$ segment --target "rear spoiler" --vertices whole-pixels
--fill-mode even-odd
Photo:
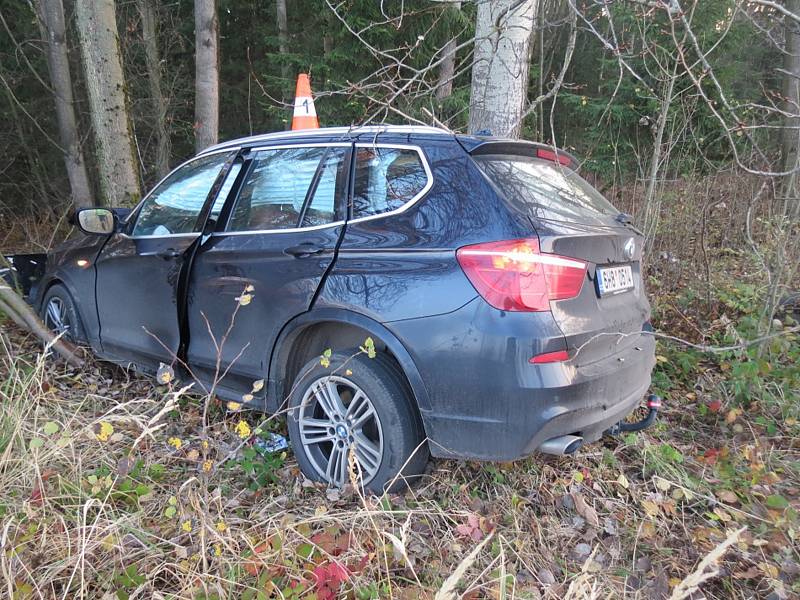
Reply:
[[[41,279],[45,271],[47,254],[19,254],[4,256],[0,260],[0,278],[8,284],[22,292],[23,296],[30,299],[32,290],[33,292]]]
[[[579,163],[574,156],[563,150],[543,144],[525,141],[487,139],[478,142],[475,146],[466,149],[472,156],[491,155],[513,155],[534,157],[558,163],[572,170],[577,170]]]

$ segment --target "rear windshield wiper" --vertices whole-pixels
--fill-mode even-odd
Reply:
[[[640,235],[644,235],[640,230],[633,225],[633,217],[629,214],[621,212],[616,215],[615,220],[621,224],[627,226]]]

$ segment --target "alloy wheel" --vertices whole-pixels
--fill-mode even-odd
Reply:
[[[350,454],[354,455],[356,465],[355,472],[364,485],[368,484],[377,473],[381,465],[383,453],[383,432],[381,422],[373,404],[363,390],[352,382],[337,376],[329,375],[317,379],[308,388],[304,395],[299,410],[298,422],[301,440],[305,453],[318,475],[333,485],[340,487],[349,480]]]
[[[61,334],[68,335],[70,328],[69,315],[65,304],[63,300],[57,296],[53,296],[48,303],[45,312],[45,324],[47,328],[57,334]]]

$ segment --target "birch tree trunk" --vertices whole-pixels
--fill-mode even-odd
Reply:
[[[455,66],[457,43],[457,39],[450,39],[443,49],[443,61],[439,67],[438,79],[435,94],[435,98],[440,101],[452,95],[453,79],[455,71]],[[458,11],[461,7],[461,1],[457,0],[451,3],[451,9]]]
[[[218,142],[219,112],[219,74],[218,51],[218,23],[215,0],[195,0],[195,36],[196,44],[195,57],[196,63],[195,132],[196,150],[199,151]]]
[[[469,132],[474,133],[483,130],[490,130],[492,135],[516,138],[520,136],[522,115],[526,104],[530,62],[530,41],[536,15],[538,0],[481,0],[477,13],[474,59],[471,88]]]
[[[276,17],[278,29],[279,51],[282,59],[281,72],[284,83],[284,89],[289,85],[288,81],[290,76],[290,72],[289,65],[285,62],[288,51],[289,34],[288,29],[288,24],[286,0],[276,0]]]
[[[62,0],[39,0],[37,7],[43,33],[48,42],[47,55],[48,68],[53,89],[60,141],[64,151],[64,160],[71,191],[72,201],[76,208],[89,206],[93,204],[92,192],[82,151],[74,109],[71,77],[66,45],[65,20]]]
[[[784,109],[788,116],[784,120],[784,128],[782,132],[782,147],[783,171],[789,171],[800,167],[799,156],[800,136],[800,25],[793,19],[785,17],[785,38],[783,67],[784,71],[783,75],[784,81],[783,90],[785,101]],[[797,184],[800,174],[794,172],[787,176],[783,183],[784,207],[784,213],[788,216],[797,214],[797,208],[800,203]],[[786,0],[785,5],[786,9],[796,15],[800,15],[800,0]]]
[[[138,6],[142,21],[142,31],[148,82],[153,110],[154,126],[156,142],[156,172],[159,180],[168,174],[171,149],[170,138],[166,123],[167,115],[167,101],[163,94],[162,87],[162,76],[160,56],[158,47],[156,10],[152,0],[139,0]]]
[[[126,87],[121,64],[114,0],[80,0],[75,3],[76,17],[80,38],[86,82],[89,94],[91,119],[98,150],[98,166],[102,193],[107,204],[120,205],[134,205],[141,196],[126,95]]]

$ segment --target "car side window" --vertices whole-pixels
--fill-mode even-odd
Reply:
[[[344,170],[346,147],[299,147],[260,151],[255,157],[236,201],[228,227],[229,231],[275,230],[326,224],[335,221],[337,200],[341,196],[346,178]]]
[[[144,202],[136,219],[132,233],[133,236],[163,235],[191,233],[194,229],[198,216],[219,173],[230,154],[226,152],[200,157],[185,164],[172,173],[154,189]]]
[[[372,216],[399,209],[416,196],[426,187],[429,178],[419,153],[412,149],[384,147],[357,147],[356,152],[356,159],[353,204],[353,218]]]

